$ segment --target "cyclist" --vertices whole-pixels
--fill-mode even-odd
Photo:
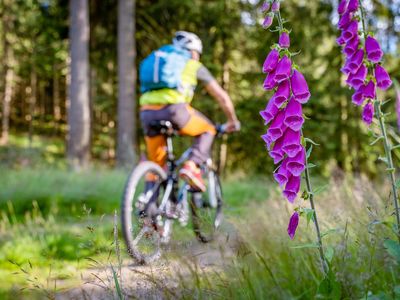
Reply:
[[[168,120],[180,134],[195,137],[190,156],[181,169],[178,175],[184,180],[195,190],[204,192],[206,187],[201,175],[200,165],[208,159],[216,131],[211,121],[198,111],[191,107],[190,103],[193,97],[195,87],[199,81],[203,84],[208,93],[214,97],[224,112],[228,120],[226,124],[226,132],[232,132],[239,129],[240,124],[236,115],[234,107],[228,94],[217,82],[208,70],[199,60],[203,50],[202,42],[196,34],[184,31],[177,31],[173,39],[173,46],[180,51],[187,51],[188,57],[181,73],[179,88],[156,88],[145,91],[140,98],[140,104],[141,108],[140,117],[145,134],[145,138],[149,160],[153,161],[161,166],[165,166],[166,156],[166,140],[164,136],[152,129],[150,125],[153,121]],[[150,74],[154,74],[158,71],[152,70]],[[156,60],[162,57],[162,52]],[[153,180],[147,178],[148,182]]]

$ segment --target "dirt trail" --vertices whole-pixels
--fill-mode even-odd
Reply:
[[[179,296],[186,292],[180,284],[182,278],[186,278],[195,272],[198,273],[218,271],[233,258],[240,246],[239,236],[233,225],[225,221],[213,243],[203,244],[194,239],[188,242],[171,241],[162,258],[158,261],[150,265],[144,266],[140,266],[132,264],[132,260],[126,259],[122,264],[120,281],[124,295],[128,298],[137,299],[165,299],[167,294],[171,298],[179,298]],[[86,282],[78,287],[56,295],[56,299],[77,299],[75,300],[87,299],[96,300],[118,298],[115,293],[113,274],[111,267],[105,267],[88,270],[82,276],[82,282]],[[115,271],[119,273],[118,266],[114,266]]]

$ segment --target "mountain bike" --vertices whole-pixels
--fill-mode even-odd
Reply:
[[[179,168],[189,157],[191,149],[187,149],[179,159],[175,159],[173,144],[173,137],[177,135],[171,121],[154,121],[150,126],[158,132],[166,137],[167,165],[165,170],[153,162],[147,161],[139,163],[129,176],[126,183],[121,205],[122,231],[128,252],[139,264],[148,264],[159,258],[162,253],[162,245],[169,242],[172,232],[172,224],[176,219],[185,227],[188,223],[190,216],[194,233],[197,239],[201,242],[206,243],[212,240],[214,233],[221,223],[222,219],[222,208],[223,202],[221,184],[216,170],[211,159],[201,166],[203,177],[208,189],[204,193],[193,190],[187,183],[180,179],[177,172]],[[218,125],[216,129],[218,138],[225,133],[225,125]]]

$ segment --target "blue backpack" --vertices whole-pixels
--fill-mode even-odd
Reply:
[[[141,92],[144,93],[148,91],[164,88],[178,89],[181,79],[181,75],[188,61],[191,57],[189,51],[172,45],[166,45],[155,51],[154,51],[140,63],[139,72],[139,77],[141,88]]]

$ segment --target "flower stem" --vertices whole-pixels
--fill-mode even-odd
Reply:
[[[387,170],[389,173],[389,177],[391,182],[392,188],[392,192],[393,202],[395,210],[395,214],[397,223],[397,228],[396,233],[400,243],[400,217],[398,199],[398,194],[396,184],[395,173],[395,169],[393,163],[392,155],[391,151],[392,151],[390,142],[387,135],[384,116],[382,112],[381,106],[381,102],[375,98],[374,104],[376,113],[376,118],[378,119],[381,131],[383,138],[384,147],[386,156]]]
[[[310,176],[309,172],[309,168],[307,155],[306,154],[305,163],[305,177],[308,196],[312,210],[313,210],[313,220],[315,227],[317,236],[317,240],[320,257],[324,272],[326,275],[328,272],[328,265],[327,265],[323,249],[321,233],[320,230],[316,211],[314,203],[314,194],[312,189]]]
[[[397,223],[396,234],[400,243],[400,215],[398,199],[398,194],[396,184],[395,174],[395,170],[392,157],[392,147],[388,138],[386,130],[384,115],[382,111],[382,104],[375,95],[374,103],[375,111],[375,116],[378,120],[381,132],[383,139],[384,147],[386,158],[387,170],[389,173],[389,178],[391,182],[392,188],[392,192],[393,202],[395,210],[395,214]],[[367,30],[366,32],[365,17],[365,13],[363,5],[362,0],[360,0],[360,8],[364,39],[366,40]],[[374,68],[371,67],[373,77],[375,78]]]

